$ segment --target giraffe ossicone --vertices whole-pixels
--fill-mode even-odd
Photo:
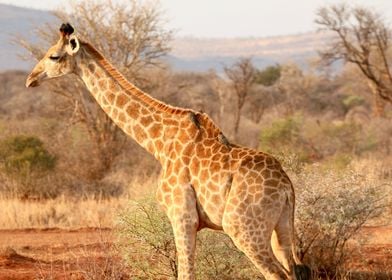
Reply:
[[[170,220],[175,238],[178,255],[178,279],[195,279],[194,264],[196,237],[197,231],[205,227],[224,231],[230,236],[236,246],[245,253],[266,279],[308,279],[310,273],[308,268],[299,261],[296,252],[294,238],[294,192],[291,182],[278,161],[270,155],[230,143],[207,114],[168,105],[148,95],[129,82],[89,43],[79,39],[71,25],[65,24],[60,27],[60,37],[57,43],[51,47],[34,68],[26,81],[26,87],[38,86],[44,80],[69,74],[74,74],[82,80],[100,106],[121,129],[155,157],[162,164],[162,173],[157,191],[157,199]]]

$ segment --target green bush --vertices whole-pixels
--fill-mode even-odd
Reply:
[[[279,149],[283,146],[288,145],[298,140],[300,129],[300,122],[298,117],[289,117],[285,118],[279,119],[275,121],[268,127],[262,130],[260,141],[262,148],[266,148],[268,150],[275,150]]]
[[[255,82],[261,84],[265,86],[271,86],[280,78],[281,74],[281,67],[278,63],[277,65],[269,66],[261,70],[258,70],[255,75]]]
[[[56,157],[48,152],[45,148],[41,140],[33,136],[26,136],[18,135],[6,139],[0,142],[0,160],[3,164],[6,172],[9,174],[13,174],[19,176],[25,176],[33,172],[46,172],[54,169],[56,161]]]
[[[54,169],[56,164],[56,156],[52,155],[44,146],[42,141],[36,137],[32,136],[23,136],[19,135],[3,139],[0,143],[0,161],[1,167],[0,171],[7,176],[7,182],[0,189],[8,195],[15,195],[23,199],[38,198],[47,198],[56,196],[60,190],[52,185],[56,181],[56,177],[51,177],[51,173]]]
[[[177,279],[177,266],[175,244],[171,226],[166,216],[163,212],[152,199],[147,199],[136,203],[129,209],[122,214],[120,218],[120,236],[125,245],[124,250],[125,259],[128,263],[133,274],[132,279]],[[231,241],[229,237],[222,233],[209,230],[203,230],[198,233],[196,256],[196,273],[199,279],[256,279],[261,275],[242,252],[238,251]]]
[[[302,135],[302,124],[303,120],[300,115],[295,115],[273,121],[271,125],[263,129],[262,128],[260,139],[260,150],[272,154],[281,159],[285,158],[287,155],[294,154],[300,162],[309,162],[316,152],[311,142]]]
[[[346,110],[348,111],[353,108],[357,106],[363,105],[365,103],[365,99],[361,96],[355,95],[349,95],[345,97],[342,102]]]

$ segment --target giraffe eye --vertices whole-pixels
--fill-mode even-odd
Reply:
[[[60,56],[55,55],[51,55],[49,58],[54,61],[56,61],[60,59]]]

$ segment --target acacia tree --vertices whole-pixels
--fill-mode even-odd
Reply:
[[[277,64],[276,65],[272,65],[268,66],[261,70],[257,70],[255,74],[255,83],[265,85],[263,86],[269,87],[274,85],[279,79],[281,75],[281,65]]]
[[[338,36],[329,45],[326,49],[320,52],[321,58],[324,63],[328,65],[339,60],[356,65],[365,78],[373,94],[374,112],[376,116],[383,116],[386,102],[392,103],[392,75],[390,67],[391,59],[388,53],[390,49],[391,41],[391,33],[388,25],[385,23],[380,15],[368,9],[360,7],[351,8],[343,4],[320,8],[317,13],[316,23],[320,25],[322,29],[331,31]]]
[[[62,22],[69,22],[73,24],[81,37],[90,42],[99,50],[130,80],[143,88],[147,80],[142,75],[146,69],[160,65],[160,58],[170,50],[169,44],[172,37],[172,31],[164,29],[164,20],[160,9],[156,2],[142,2],[135,0],[129,0],[124,2],[114,1],[99,1],[90,0],[86,1],[73,2],[68,14],[60,11],[55,12],[55,16]],[[95,171],[90,174],[93,179],[100,179],[110,168],[115,158],[121,151],[126,140],[123,134],[115,125],[92,98],[81,82],[74,79],[67,78],[48,83],[52,91],[63,97],[61,110],[69,115],[71,124],[82,123],[86,128],[90,137],[95,145],[94,151],[99,162]],[[36,33],[42,40],[37,44],[19,38],[18,42],[37,59],[41,58],[48,45],[57,40],[58,26],[47,25],[39,28]]]
[[[241,111],[245,103],[248,94],[255,80],[255,67],[253,66],[251,58],[240,58],[235,64],[230,67],[225,67],[224,70],[226,75],[230,80],[235,94],[237,99],[235,116],[234,127],[234,135],[235,139],[237,139],[240,121],[241,115]]]

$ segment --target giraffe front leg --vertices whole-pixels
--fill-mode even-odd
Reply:
[[[196,196],[194,190],[190,184],[184,184],[186,185],[172,187],[170,194],[165,194],[171,196],[170,203],[166,203],[164,207],[171,223],[175,239],[178,258],[178,279],[183,280],[191,280],[195,279],[194,262],[196,243],[196,236],[199,223],[199,218],[196,205]]]

